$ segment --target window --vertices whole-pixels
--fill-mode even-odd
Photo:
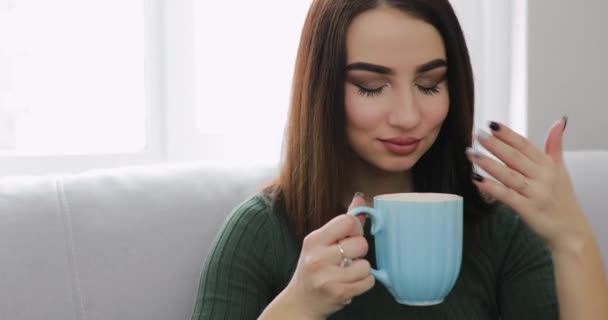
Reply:
[[[236,163],[275,164],[279,161],[290,96],[293,71],[301,31],[311,0],[288,1],[282,0],[262,1],[236,0],[234,1],[196,2],[195,30],[196,52],[195,96],[197,128],[205,142],[202,147],[209,151],[202,160],[221,163],[232,162]]]
[[[280,159],[290,95],[294,63],[301,30],[311,0],[222,1],[106,0],[5,0],[0,2],[0,175],[30,173],[73,172],[97,168],[171,161],[195,161],[217,165],[277,165]],[[515,0],[506,4],[488,0],[451,0],[463,26],[474,65],[476,90],[476,123],[483,124],[489,119],[508,122],[525,135],[526,69],[526,0]]]
[[[103,1],[81,0],[10,0],[0,2],[0,156],[39,156],[127,153],[143,151],[147,144],[147,116],[145,83],[144,0],[107,0]]]
[[[256,2],[244,0],[226,2],[195,2],[196,7],[194,21],[195,39],[193,100],[197,135],[189,134],[182,137],[195,137],[201,141],[192,145],[205,151],[189,154],[194,158],[213,163],[223,163],[230,162],[238,164],[265,163],[274,164],[279,161],[284,128],[288,109],[291,80],[299,36],[311,0],[287,1],[280,0]],[[461,22],[470,51],[475,75],[476,95],[476,122],[481,128],[489,120],[498,120],[510,124],[525,134],[525,72],[525,43],[524,30],[526,0],[517,0],[507,4],[486,0],[451,0],[452,4]]]

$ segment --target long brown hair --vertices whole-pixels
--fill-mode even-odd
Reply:
[[[279,176],[265,191],[272,199],[275,212],[285,215],[296,237],[300,241],[309,233],[329,221],[343,210],[341,202],[348,183],[347,165],[354,156],[347,143],[345,125],[344,92],[346,53],[346,34],[348,26],[355,16],[367,10],[381,6],[387,6],[397,8],[434,26],[442,36],[446,50],[448,69],[448,84],[450,100],[448,115],[442,125],[440,133],[433,145],[412,169],[415,192],[442,192],[463,195],[465,220],[472,221],[486,213],[489,207],[471,181],[472,165],[463,152],[472,142],[474,92],[472,70],[468,51],[460,25],[448,0],[314,0],[310,8],[302,31],[295,68],[282,165]]]

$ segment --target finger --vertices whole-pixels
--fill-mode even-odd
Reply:
[[[492,130],[493,136],[500,140],[509,146],[518,151],[533,162],[542,164],[545,158],[545,154],[540,149],[535,146],[527,139],[521,135],[511,129],[507,126],[501,123],[492,121],[489,125],[490,129]]]
[[[352,262],[352,264],[347,267],[342,267],[338,266],[332,267],[332,272],[335,277],[336,281],[343,283],[350,283],[357,282],[363,280],[368,277],[371,273],[371,267],[369,262],[365,259],[359,259]]]
[[[538,166],[534,161],[522,154],[519,150],[515,149],[498,138],[482,130],[480,130],[477,135],[479,143],[509,167],[519,172],[527,177],[536,177],[539,171]],[[506,130],[504,127],[500,130]]]
[[[345,289],[346,291],[351,293],[353,297],[359,296],[360,295],[368,291],[375,286],[375,278],[371,274],[359,281],[345,284]]]
[[[305,240],[305,242],[310,242],[314,245],[321,245],[328,246],[334,244],[338,241],[348,237],[359,236],[363,236],[363,231],[358,219],[350,215],[342,214],[331,220],[319,229],[312,232]]]
[[[345,306],[350,304],[352,303],[352,299],[353,298],[349,299],[341,303],[341,304]]]
[[[566,127],[567,121],[568,119],[565,115],[563,118],[553,124],[546,138],[545,145],[545,150],[551,159],[557,163],[563,163],[563,150],[562,146],[563,142],[563,134]]]
[[[320,253],[322,259],[334,265],[339,265],[343,258],[347,258],[354,259],[361,258],[366,256],[368,251],[368,245],[367,241],[364,237],[360,236],[356,236],[354,237],[350,237],[340,241],[337,243],[326,247]],[[344,252],[344,254],[341,253],[339,248],[338,243],[341,247]]]
[[[533,188],[529,185],[533,182],[518,172],[508,167],[489,157],[483,155],[479,152],[471,148],[467,149],[467,154],[470,160],[497,180],[507,187],[515,190],[522,195],[528,198],[532,196]]]
[[[480,176],[474,173],[473,176],[473,182],[481,191],[488,194],[495,199],[505,204],[514,210],[519,214],[524,214],[527,212],[526,208],[530,207],[530,201],[525,197],[514,190],[489,179]]]
[[[348,209],[349,212],[355,208],[358,207],[362,206],[366,206],[366,202],[364,198],[364,194],[360,192],[356,192],[354,197]],[[365,223],[367,216],[363,214],[356,216],[362,227],[366,224]]]

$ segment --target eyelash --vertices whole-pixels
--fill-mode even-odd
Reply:
[[[374,89],[367,89],[363,87],[359,86],[356,86],[359,88],[358,93],[363,96],[372,97],[377,96],[381,94],[384,88],[384,86]],[[436,85],[430,88],[425,87],[417,85],[416,86],[420,92],[426,95],[433,95],[439,93],[439,89],[438,85]]]
[[[358,86],[359,89],[358,92],[360,95],[365,96],[371,97],[380,95],[382,93],[384,86],[374,89],[367,89],[363,87]]]
[[[430,88],[428,88],[420,86],[417,85],[418,89],[424,94],[429,95],[433,95],[440,92],[438,85],[436,85]]]

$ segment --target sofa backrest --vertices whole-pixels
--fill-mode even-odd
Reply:
[[[227,215],[260,185],[270,180],[276,173],[275,168],[240,169],[210,168],[193,164],[189,165],[162,165],[91,171],[82,174],[8,178],[0,179],[0,285],[0,319],[23,320],[37,319],[64,320],[120,319],[141,320],[189,319],[195,297],[202,264],[219,227]],[[567,152],[567,162],[578,196],[601,244],[604,257],[608,257],[608,216],[604,202],[608,197],[608,151]]]
[[[161,165],[96,171],[75,175],[35,177],[20,177],[0,179],[0,288],[0,319],[23,320],[39,319],[60,320],[122,319],[141,320],[189,319],[194,301],[203,260],[219,227],[229,212],[262,184],[273,176],[274,170],[270,168],[243,170],[208,168],[194,165],[182,166]]]
[[[608,275],[608,150],[595,150],[593,151],[588,151],[566,152],[565,157],[566,165],[569,171],[579,203],[586,215],[594,231],[595,236],[599,243],[604,260],[604,268]]]

